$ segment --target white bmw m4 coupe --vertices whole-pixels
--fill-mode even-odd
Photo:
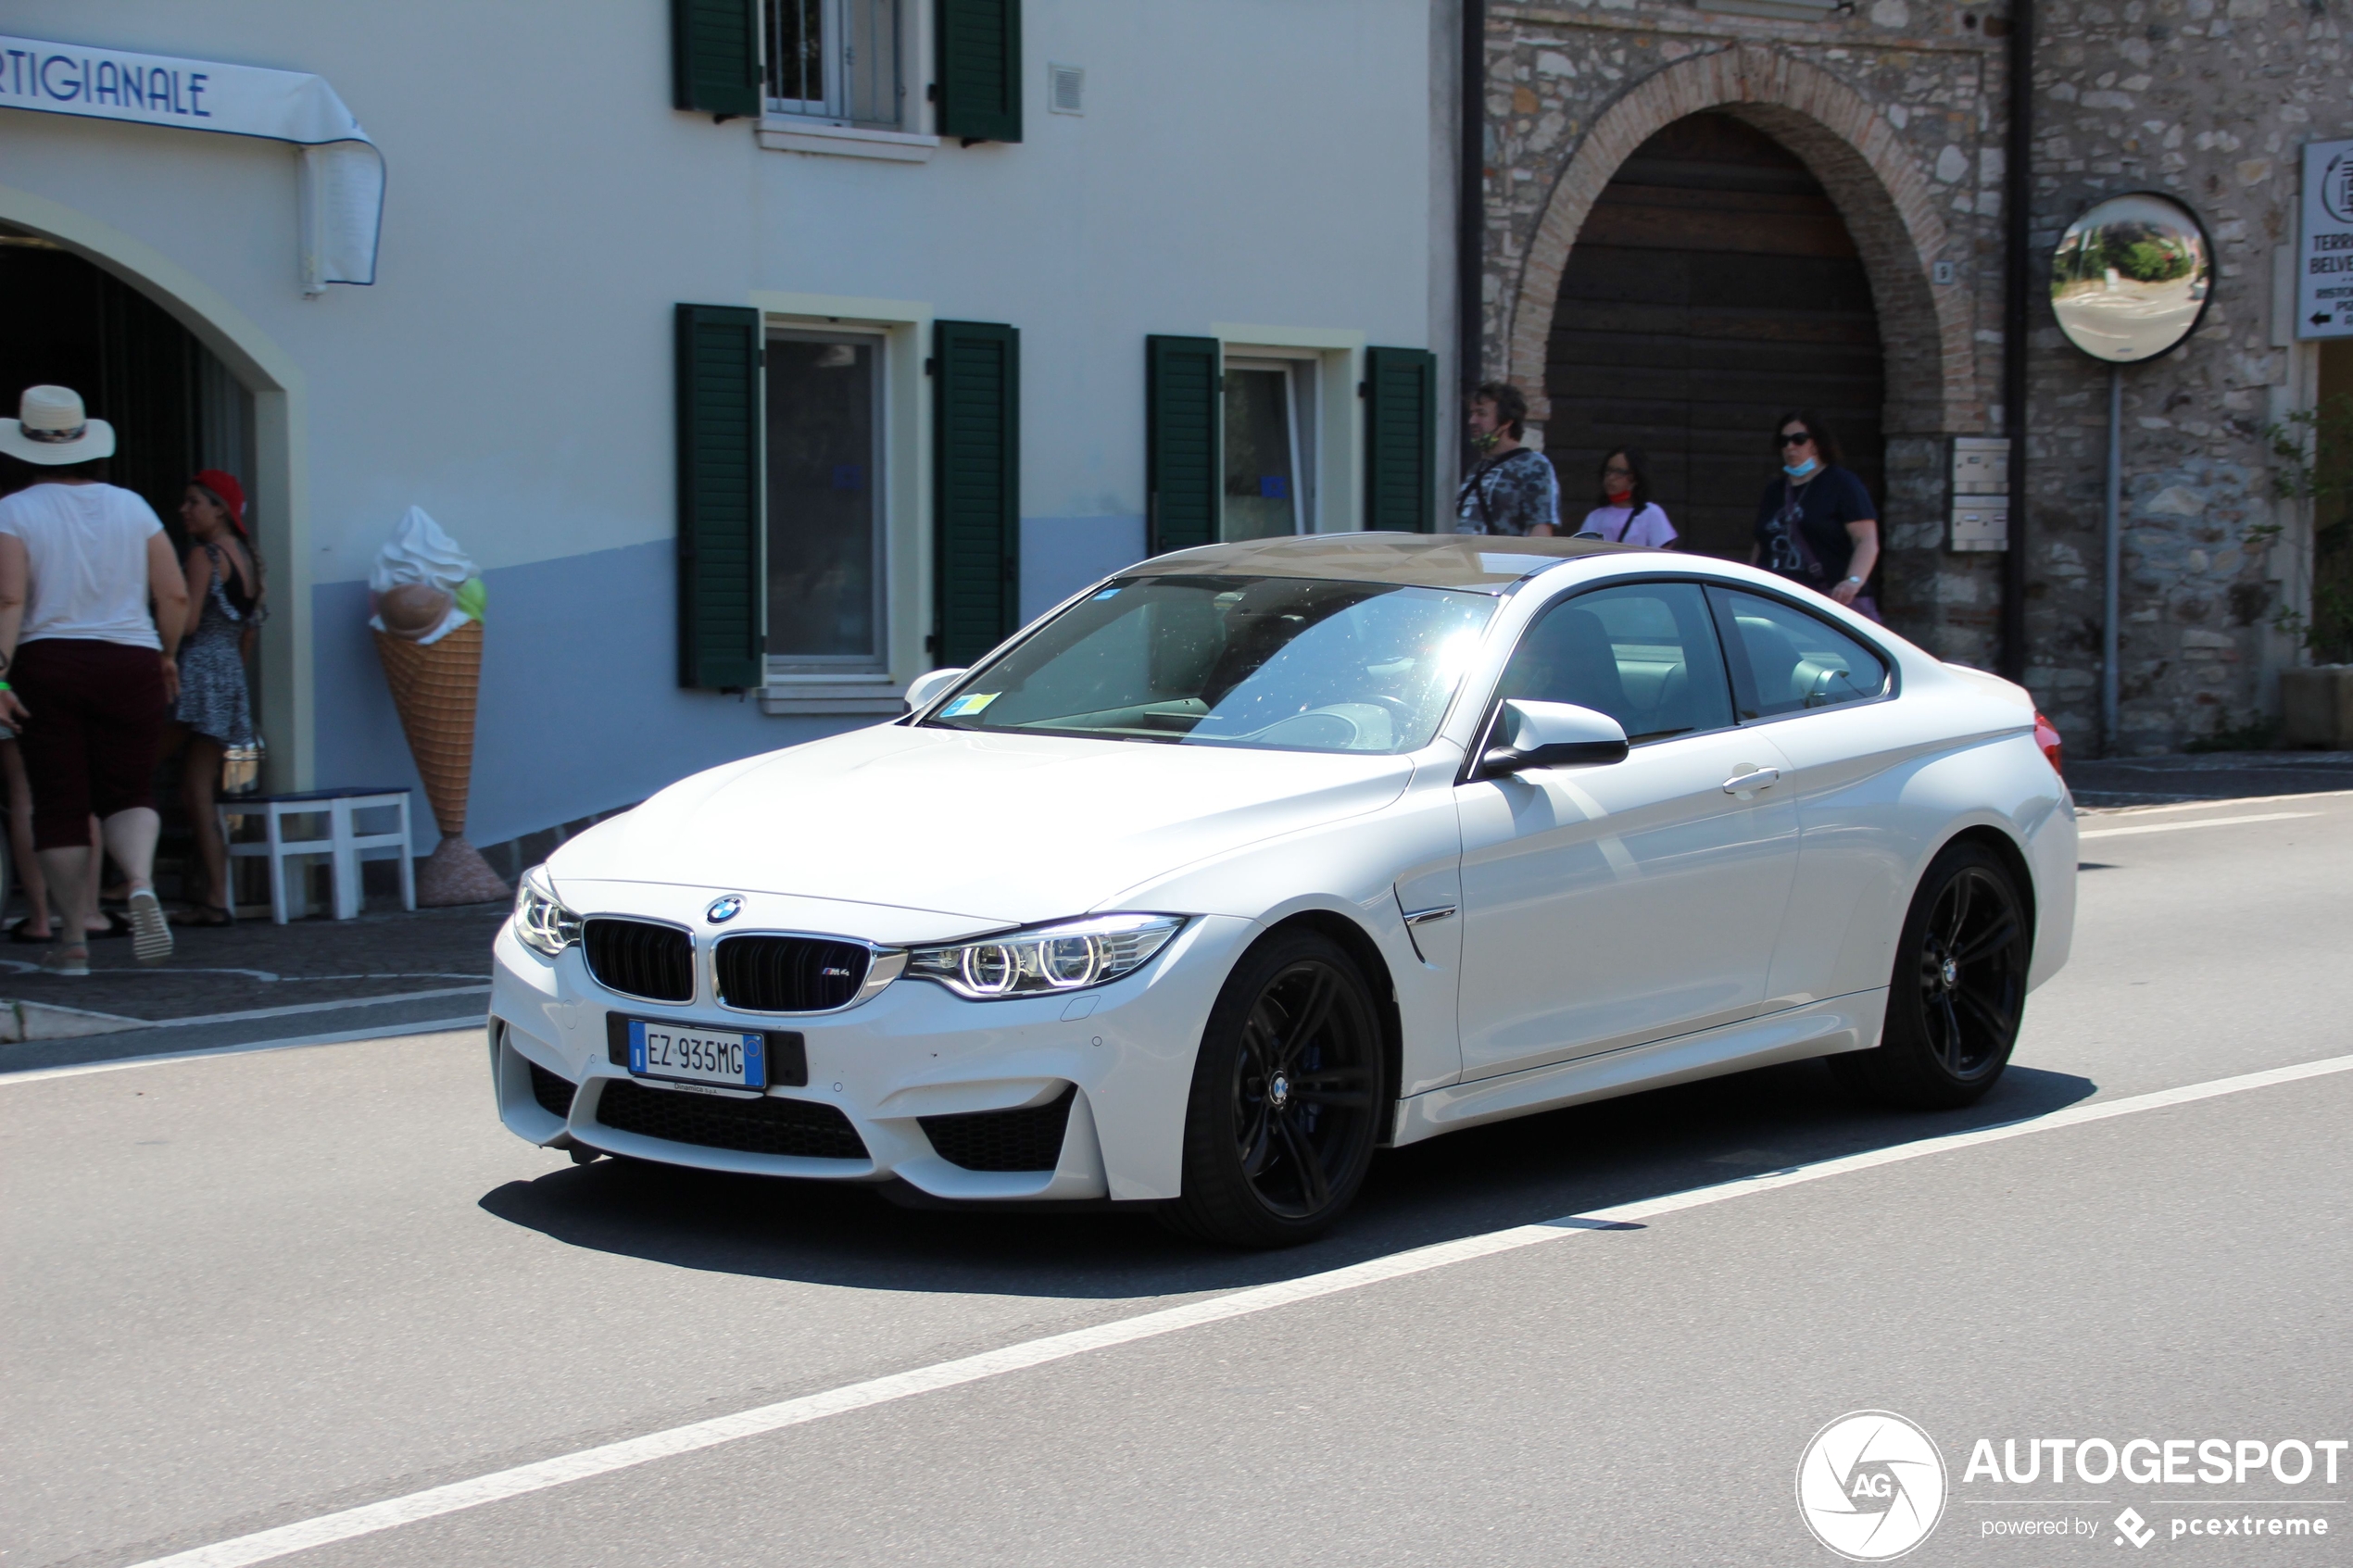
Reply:
[[[970,669],[924,676],[902,719],[706,771],[571,841],[526,876],[497,944],[489,1043],[499,1115],[539,1145],[725,1172],[877,1184],[905,1202],[1133,1203],[1194,1236],[1243,1247],[1302,1242],[1330,1225],[1355,1195],[1376,1151],[1498,1119],[1797,1059],[1823,1057],[1850,1086],[1893,1105],[1950,1109],[1982,1097],[2005,1071],[2028,993],[2065,962],[2073,922],[2077,824],[2052,734],[2021,687],[1936,659],[1822,597],[1737,563],[1591,542],[1367,533],[1218,545],[1147,560],[1063,604]]]

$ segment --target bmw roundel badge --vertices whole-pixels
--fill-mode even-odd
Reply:
[[[714,900],[707,909],[707,920],[713,923],[724,922],[738,914],[743,907],[744,901],[740,896],[729,895]]]

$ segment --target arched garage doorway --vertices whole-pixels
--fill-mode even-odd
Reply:
[[[1601,456],[1622,444],[1649,452],[1656,494],[1692,550],[1745,558],[1758,495],[1774,468],[1766,435],[1780,409],[1813,407],[1840,437],[1847,463],[1883,501],[1883,350],[1867,268],[1834,203],[1803,160],[1763,131],[1726,113],[1702,112],[1675,120],[1642,143],[1619,167],[1589,212],[1564,266],[1546,349],[1547,450],[1559,470],[1569,521],[1589,508]]]

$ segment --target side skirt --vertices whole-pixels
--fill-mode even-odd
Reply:
[[[1399,1147],[1466,1126],[1788,1061],[1869,1048],[1878,1045],[1887,993],[1884,987],[1841,997],[1724,1027],[1433,1090],[1399,1101],[1393,1144]]]

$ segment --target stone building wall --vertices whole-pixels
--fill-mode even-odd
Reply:
[[[2280,608],[2298,608],[2308,589],[2309,518],[2274,501],[2267,425],[2312,400],[2313,348],[2295,345],[2283,253],[2296,239],[2301,143],[2353,136],[2353,71],[2344,0],[2133,0],[2120,6],[2044,1],[2038,27],[2032,246],[2045,257],[2072,217],[2102,196],[2135,188],[2168,192],[2199,214],[2214,244],[2218,278],[2197,333],[2164,360],[2123,368],[2123,536],[2119,750],[2147,754],[2230,732],[2255,732],[2276,708],[2276,669],[2296,660],[2295,639],[2273,628]],[[2029,683],[2065,732],[2096,734],[2108,370],[2067,346],[2044,300],[2031,326]]]
[[[2271,506],[2263,426],[2309,395],[2311,351],[2287,347],[2270,307],[2276,248],[2293,239],[2297,144],[2353,132],[2353,82],[2344,54],[2345,0],[2042,0],[2039,20],[2030,416],[2029,684],[2080,747],[2096,735],[2100,525],[2105,458],[2105,372],[2065,345],[2040,294],[2047,257],[2066,221],[2097,197],[2140,187],[2178,192],[2208,222],[2221,264],[2212,305],[2196,340],[2168,359],[2127,370],[2124,751],[2161,750],[2253,721],[2276,700],[2265,673],[2295,655],[2271,618],[2301,591],[2296,518]],[[1950,439],[2002,433],[2002,206],[2007,94],[2006,6],[1867,0],[1822,20],[1781,21],[1703,11],[1686,0],[1498,0],[1489,6],[1485,370],[1528,393],[1541,436],[1547,343],[1559,278],[1585,214],[1625,157],[1682,114],[1716,109],[1746,119],[1804,157],[1837,203],[1869,271],[1887,358],[1886,609],[1896,628],[1944,657],[1990,667],[1997,652],[2001,557],[1946,549]]]

